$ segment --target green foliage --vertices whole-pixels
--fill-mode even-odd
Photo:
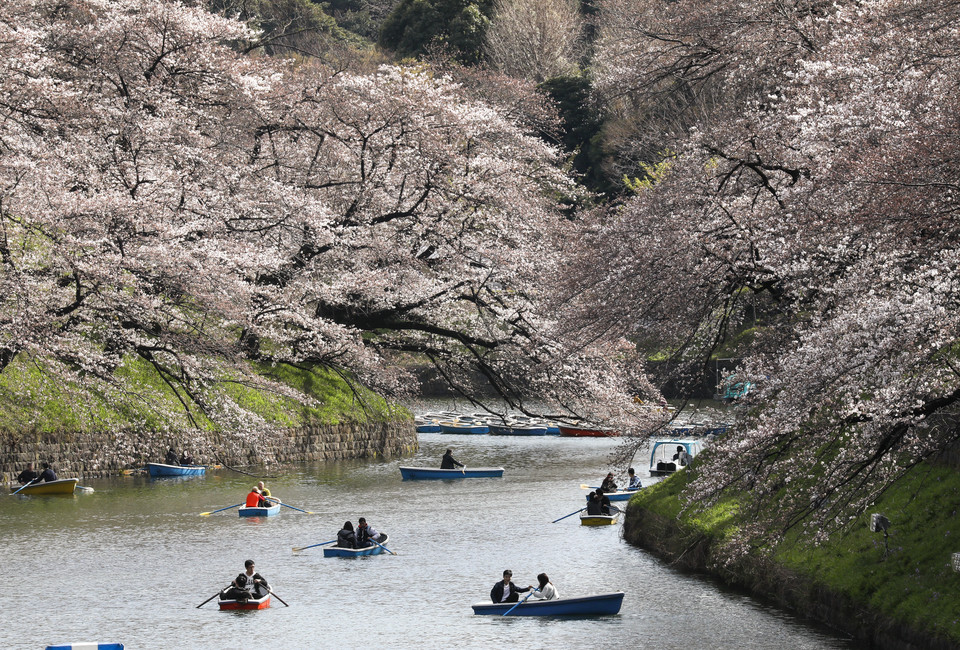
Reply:
[[[676,154],[668,150],[659,154],[661,159],[656,163],[638,162],[643,172],[643,177],[637,177],[631,178],[625,175],[623,177],[623,182],[632,193],[637,194],[650,189],[664,180],[669,174]]]
[[[447,47],[456,59],[466,64],[474,64],[480,62],[482,46],[492,7],[492,0],[473,2],[466,0],[401,0],[385,20],[380,33],[380,45],[393,51],[400,57],[416,57],[424,54],[432,47]]]

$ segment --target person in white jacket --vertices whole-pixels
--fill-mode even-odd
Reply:
[[[537,577],[539,584],[538,590],[534,592],[534,596],[539,599],[550,600],[559,598],[559,593],[548,577],[545,573],[541,573]]]

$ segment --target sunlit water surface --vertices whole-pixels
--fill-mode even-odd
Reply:
[[[284,507],[280,516],[262,520],[240,519],[235,508],[203,518],[198,514],[240,502],[256,479],[222,468],[201,478],[152,480],[142,476],[82,481],[96,490],[71,497],[0,497],[0,527],[6,588],[0,594],[0,648],[43,648],[46,644],[83,641],[120,642],[127,648],[392,648],[405,647],[646,648],[690,650],[694,648],[852,648],[856,645],[832,632],[806,623],[703,577],[681,573],[620,539],[620,527],[582,528],[576,516],[550,523],[585,503],[580,483],[595,484],[606,472],[615,439],[535,438],[422,434],[420,450],[414,458],[305,465],[285,469],[267,483],[285,503],[315,512],[311,516]],[[520,584],[533,583],[538,572],[546,572],[564,597],[620,590],[627,593],[619,615],[575,620],[473,616],[470,604],[484,600],[506,567]],[[350,559],[323,558],[320,547],[294,553],[291,548],[334,539],[342,522],[361,516],[389,535],[397,555]],[[249,557],[289,607],[275,600],[271,609],[255,612],[219,612],[215,600],[197,610],[197,605],[228,584]],[[504,478],[451,481],[400,481],[399,464],[435,466],[448,445],[467,466],[503,466]]]

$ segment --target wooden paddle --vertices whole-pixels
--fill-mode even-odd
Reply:
[[[590,486],[585,484],[581,484],[580,487],[582,489],[591,489],[595,490],[596,489],[601,489],[597,486]]]
[[[292,550],[296,552],[296,551],[300,551],[318,546],[322,546],[334,543],[338,540],[331,540],[331,541],[310,545],[302,547],[293,547]]]
[[[243,503],[239,503],[234,505],[223,508],[213,511],[200,513],[200,516],[208,516],[215,513],[234,508],[245,505]]]
[[[501,616],[505,616],[512,612],[514,609],[523,603],[536,592],[539,591],[539,588],[533,588],[523,599],[518,602],[506,612]]]
[[[227,585],[229,586],[221,590],[215,594],[211,597],[204,601],[199,605],[196,607],[198,608],[202,607],[204,605],[223,593],[223,591],[231,586],[232,585]]]
[[[558,519],[550,523],[557,523],[557,522],[575,514],[577,514],[581,512],[587,508],[582,508],[580,509],[575,511]]]

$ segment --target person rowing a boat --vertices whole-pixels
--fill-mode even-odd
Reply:
[[[164,463],[168,465],[172,465],[174,466],[179,465],[179,458],[174,448],[171,446],[166,454]]]
[[[263,576],[255,572],[255,564],[253,560],[246,560],[244,564],[245,568],[244,572],[239,574],[232,582],[230,587],[221,594],[221,600],[236,600],[240,602],[244,602],[252,598],[258,599],[264,596],[269,590],[269,585]]]
[[[366,522],[365,518],[359,517],[357,528],[355,532],[357,548],[364,548],[372,546],[381,541],[382,535]]]
[[[28,463],[25,470],[22,471],[16,478],[16,479],[21,485],[30,483],[39,479],[40,475],[33,469],[33,463]]]
[[[592,492],[587,496],[589,496],[586,510],[588,515],[599,515],[603,514],[601,501],[596,492]]]
[[[464,465],[455,459],[452,455],[452,449],[448,448],[443,456],[441,461],[441,465],[440,469],[456,469],[456,467],[465,467]]]
[[[532,585],[525,588],[518,587],[512,580],[512,571],[508,569],[503,572],[503,579],[495,584],[490,593],[492,603],[501,603],[518,602],[520,593],[526,592],[533,588]]]
[[[270,505],[263,497],[258,487],[254,486],[248,494],[246,500],[245,507],[249,508],[262,507],[269,507]]]
[[[615,482],[613,473],[608,473],[602,482],[600,488],[606,493],[613,492],[617,492],[617,486]]]

